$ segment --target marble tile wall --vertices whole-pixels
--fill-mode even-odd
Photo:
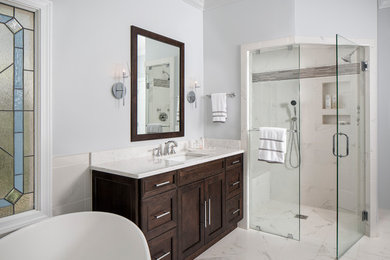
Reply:
[[[89,152],[84,154],[65,156],[58,156],[53,158],[53,181],[52,185],[53,199],[52,203],[53,207],[53,215],[58,215],[75,212],[92,210],[92,203],[91,176],[89,168],[90,162],[90,156]]]

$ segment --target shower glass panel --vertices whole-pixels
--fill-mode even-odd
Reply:
[[[300,220],[298,216],[300,212],[300,164],[299,141],[299,110],[300,82],[299,78],[300,58],[300,51],[299,44],[279,47],[264,48],[249,53],[249,111],[249,128],[248,133],[249,141],[250,203],[250,228],[298,240],[300,239]],[[258,160],[260,127],[277,127],[287,129],[287,152],[284,163],[271,163]]]
[[[345,253],[348,249],[362,237],[364,233],[364,226],[362,218],[362,214],[365,204],[365,188],[364,184],[365,176],[365,113],[365,94],[366,72],[363,71],[362,62],[366,60],[364,47],[361,47],[337,34],[336,52],[337,60],[337,133],[334,137],[334,142],[335,146],[334,152],[337,156],[337,256],[339,257]]]

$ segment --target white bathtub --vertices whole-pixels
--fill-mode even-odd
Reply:
[[[150,255],[146,239],[140,229],[132,222],[120,216],[114,214],[99,212],[81,212],[54,217],[26,227],[12,233],[0,240],[0,258],[16,260],[20,259],[55,260],[59,259],[74,260],[84,260],[91,259],[96,260],[105,259],[150,260]]]

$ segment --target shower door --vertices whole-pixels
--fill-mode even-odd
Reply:
[[[364,235],[364,221],[365,214],[364,210],[365,202],[365,107],[366,64],[365,49],[337,34],[336,40],[337,78],[337,116],[336,133],[333,138],[333,152],[337,159],[337,256],[340,257]]]
[[[250,190],[249,198],[250,204],[250,228],[269,233],[298,240],[300,239],[300,182],[299,125],[300,83],[299,79],[300,53],[299,45],[289,45],[261,49],[249,52],[249,84],[248,88],[249,118],[248,140],[249,146],[249,156]],[[287,129],[287,152],[284,162],[273,163],[259,160],[259,149],[264,148],[259,146],[260,127],[275,127]]]

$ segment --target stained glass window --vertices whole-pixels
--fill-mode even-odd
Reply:
[[[31,210],[35,208],[35,160],[34,137],[35,105],[34,99],[35,75],[34,41],[35,33],[35,17],[33,12],[0,3],[0,218]]]

